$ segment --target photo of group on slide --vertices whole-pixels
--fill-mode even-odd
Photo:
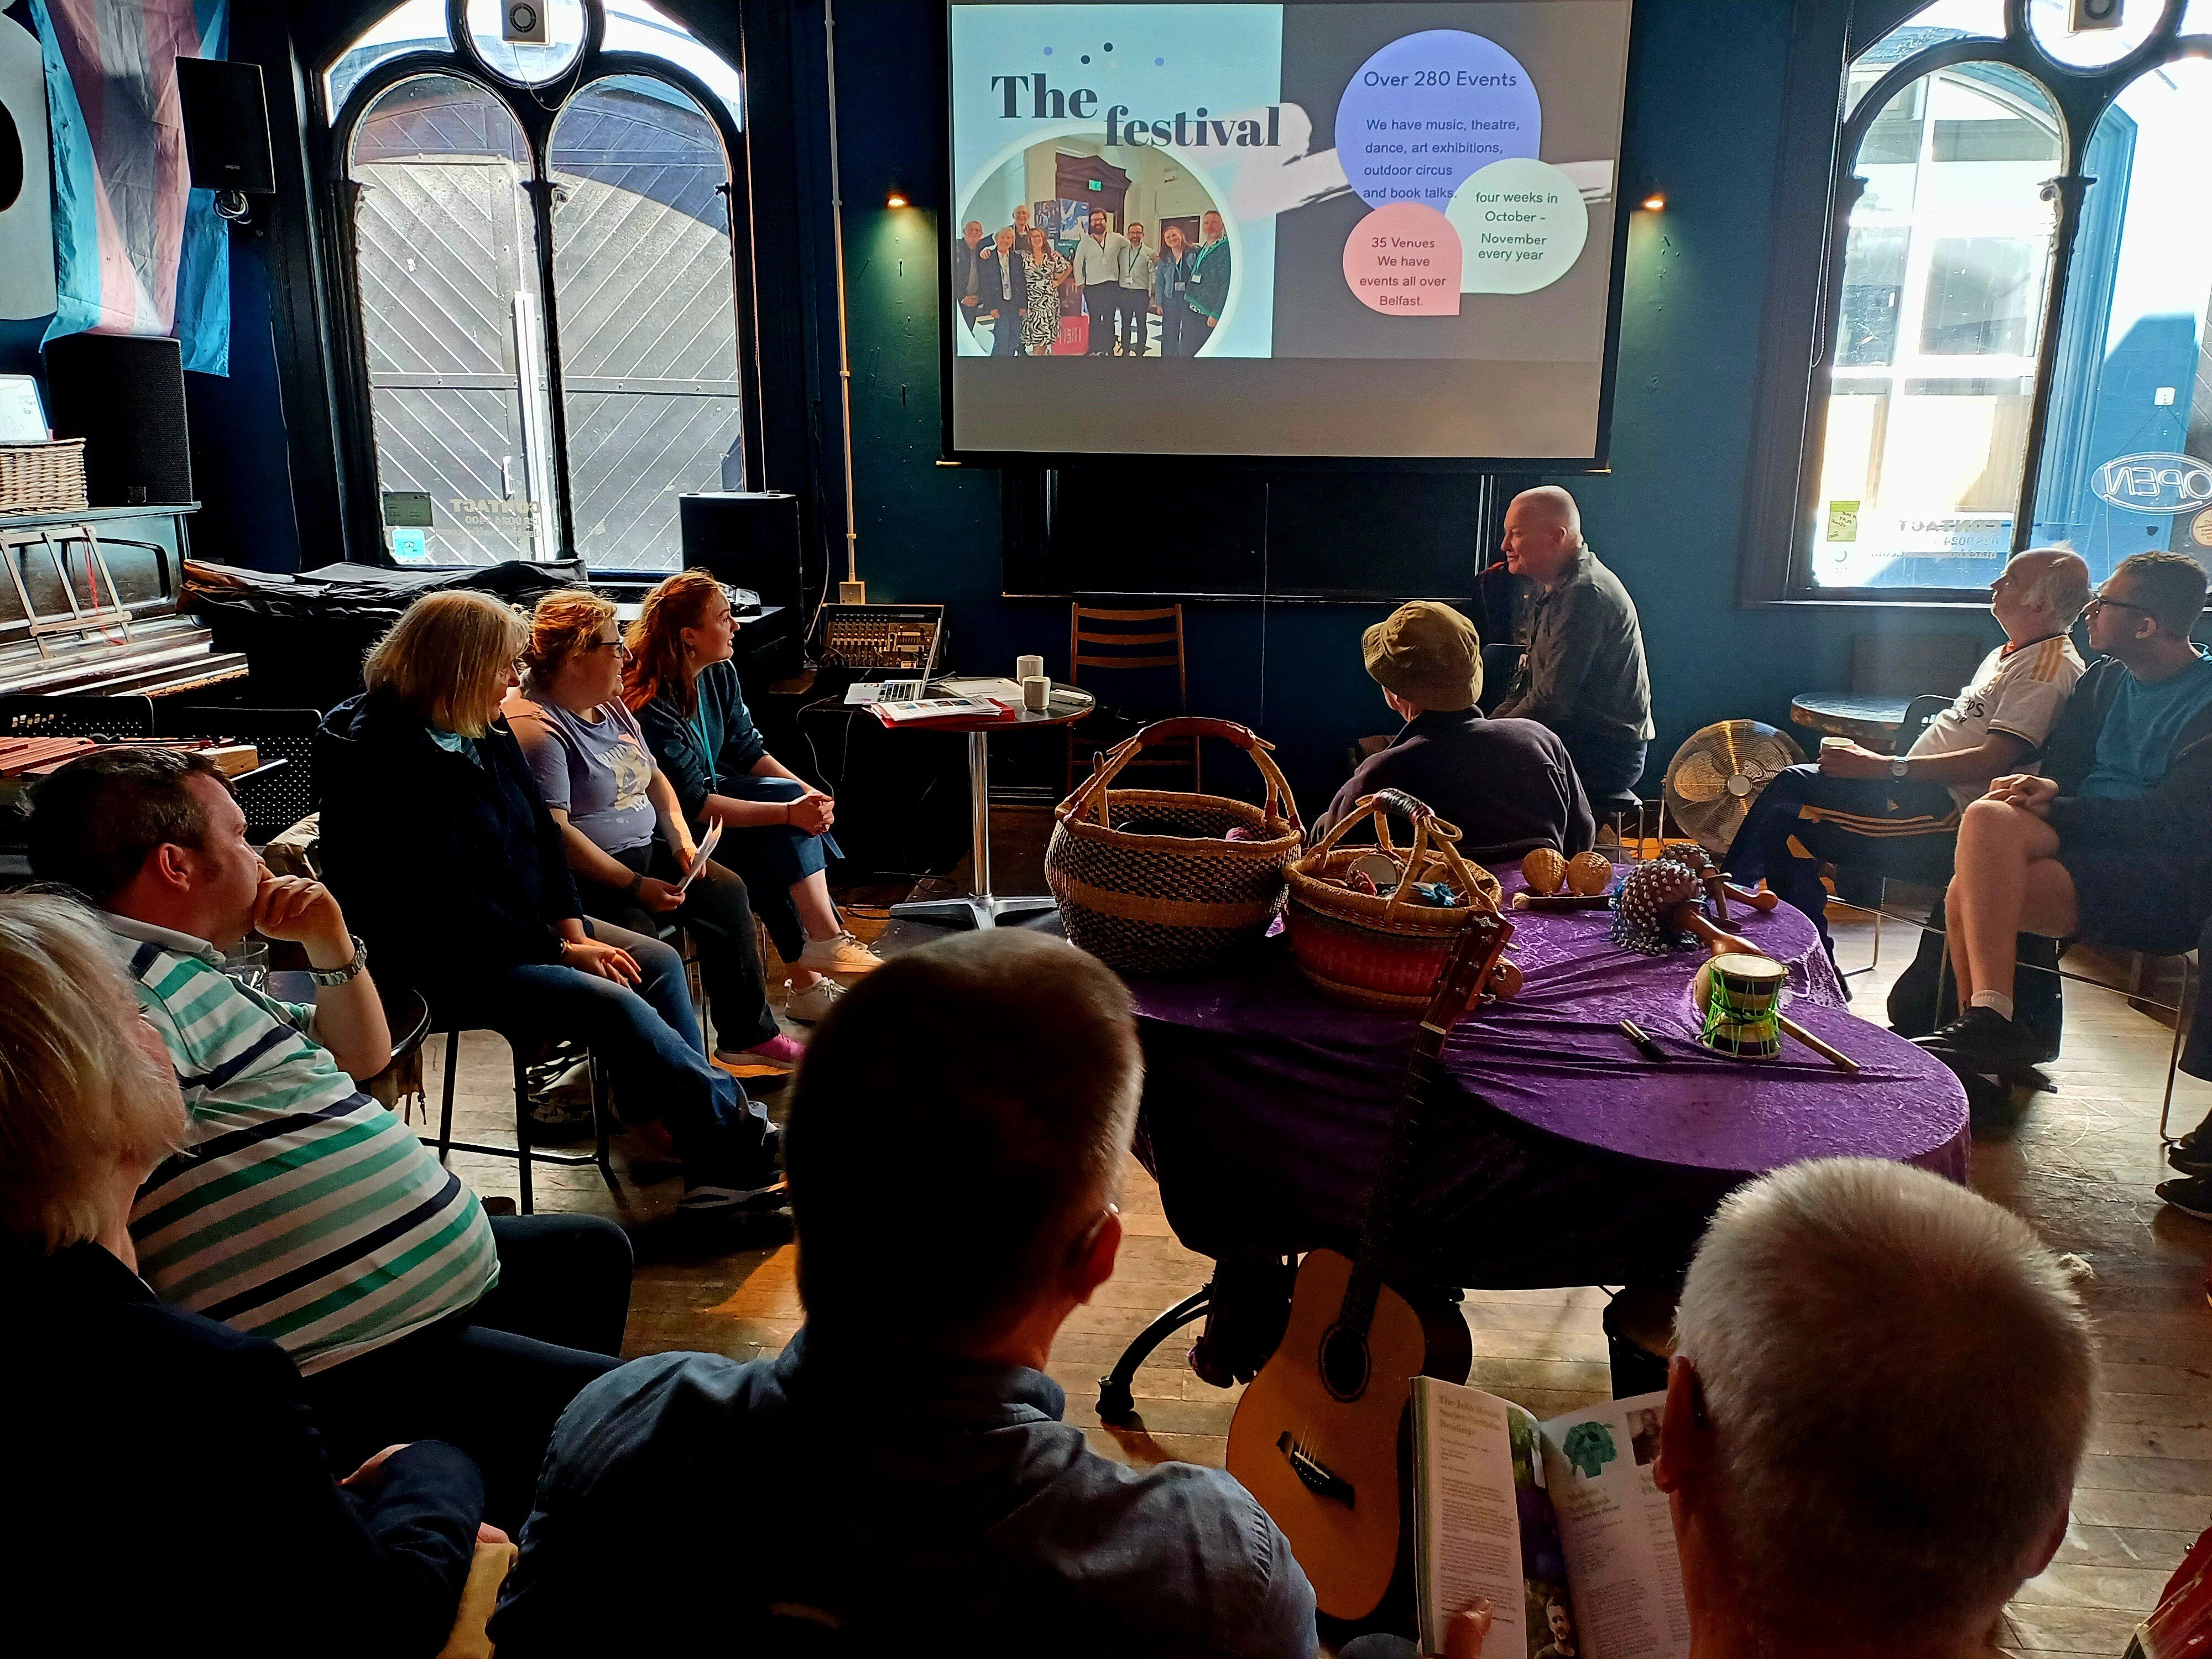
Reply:
[[[995,356],[1185,357],[1199,356],[1228,307],[1234,258],[1224,216],[1188,172],[1154,150],[1143,152],[1120,166],[1096,140],[1066,136],[1014,156],[969,197],[951,249],[951,289],[960,329],[955,345],[965,354]],[[1028,199],[1039,185],[1061,193]]]

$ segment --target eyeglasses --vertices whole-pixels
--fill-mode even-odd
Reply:
[[[617,662],[626,662],[632,659],[633,654],[627,644],[620,639],[611,640],[596,638],[586,643],[584,648],[589,653],[611,649]]]
[[[2146,615],[2154,614],[2148,607],[2098,595],[2091,599],[2080,613],[2083,620],[2092,619],[2102,608],[2111,607],[2135,611]]]

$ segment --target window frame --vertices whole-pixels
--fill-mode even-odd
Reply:
[[[1918,3],[1890,6],[1884,23],[1862,40],[1849,38],[1850,8],[1796,8],[1784,108],[1785,143],[1777,173],[1772,255],[1766,295],[1757,441],[1745,510],[1738,600],[1745,605],[1984,607],[1984,588],[1820,586],[1807,568],[1819,503],[1832,365],[1839,329],[1850,216],[1866,185],[1855,164],[1868,130],[1899,91],[1940,70],[1974,64],[2004,65],[2041,90],[2057,115],[2063,170],[2042,185],[2055,210],[2049,280],[2043,299],[2020,490],[2013,507],[2012,550],[2030,546],[2056,387],[2071,377],[2060,372],[2070,295],[2111,286],[2112,271],[2075,269],[2094,198],[2095,174],[2085,164],[2106,112],[2137,76],[2171,61],[2212,55],[2212,35],[2180,33],[2186,0],[2166,0],[2157,24],[2139,46],[2110,64],[2082,70],[2046,57],[2028,31],[2029,0],[2005,0],[2002,38],[1968,37],[1933,44],[1892,64],[1844,113],[1851,63],[1923,9]],[[1792,202],[1823,202],[1822,213],[1791,213]]]
[[[529,201],[544,336],[546,391],[551,430],[556,545],[547,562],[581,566],[574,532],[567,406],[556,277],[550,149],[554,128],[570,101],[594,83],[623,76],[658,81],[689,97],[705,115],[719,139],[726,177],[717,189],[725,200],[742,451],[747,481],[763,477],[758,318],[753,290],[745,132],[718,94],[682,66],[649,54],[604,49],[605,15],[601,0],[582,0],[586,33],[574,64],[535,87],[512,82],[481,60],[469,44],[465,0],[447,0],[447,48],[398,54],[375,65],[356,83],[335,112],[327,106],[326,76],[354,43],[343,40],[307,76],[321,246],[328,252],[324,279],[331,295],[328,350],[341,447],[338,483],[351,558],[394,568],[385,538],[356,240],[359,185],[350,175],[350,152],[362,118],[383,92],[426,74],[455,78],[481,91],[508,110],[522,132],[530,156]],[[409,564],[410,569],[476,568],[471,564]]]

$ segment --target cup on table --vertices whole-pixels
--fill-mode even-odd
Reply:
[[[248,988],[258,991],[266,991],[270,969],[270,950],[266,943],[249,939],[234,945],[224,952],[222,963],[222,971]]]
[[[1040,655],[1025,655],[1018,656],[1014,677],[1018,682],[1024,683],[1032,678],[1043,677],[1045,673],[1044,659]]]
[[[1048,708],[1053,683],[1042,674],[1023,676],[1020,682],[1024,708],[1033,712],[1044,712]]]

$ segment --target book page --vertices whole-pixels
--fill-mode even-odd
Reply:
[[[1651,1467],[1657,1456],[1665,1395],[1651,1393],[1554,1419],[1542,1425],[1545,1455],[1572,1591],[1570,1606],[1547,1610],[1547,1644],[1531,1649],[1535,1659],[1686,1659],[1691,1635],[1668,1498],[1656,1487]]]
[[[1494,1621],[1484,1652],[1504,1659],[1530,1659],[1550,1639],[1544,1632],[1544,1609],[1565,1595],[1565,1561],[1549,1494],[1540,1426],[1524,1409],[1488,1394],[1425,1377],[1415,1378],[1417,1597],[1424,1653],[1441,1653],[1445,1624],[1478,1596],[1491,1602]]]

